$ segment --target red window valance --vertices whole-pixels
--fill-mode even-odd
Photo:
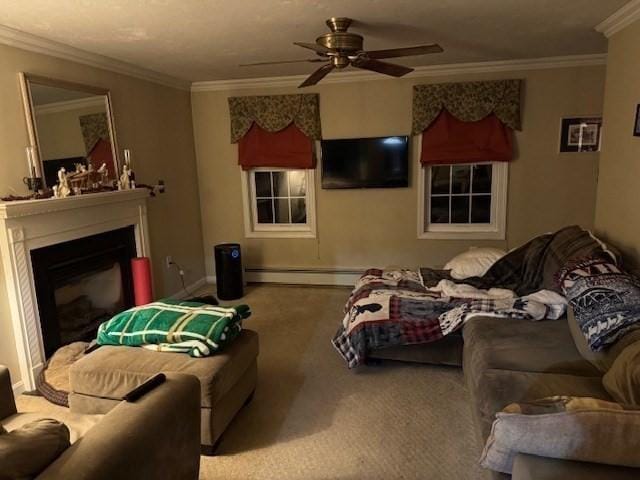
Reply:
[[[313,140],[308,137],[293,123],[278,132],[269,132],[254,123],[248,132],[238,141],[239,157],[239,165],[245,170],[257,167],[274,167],[304,169],[313,169],[317,166],[313,146]]]
[[[423,132],[422,141],[421,164],[445,164],[491,162],[496,161],[511,161],[513,156],[512,129],[504,124],[493,113],[478,121],[465,122],[457,119],[444,108],[434,122]]]

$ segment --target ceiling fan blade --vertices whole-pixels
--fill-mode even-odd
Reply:
[[[300,84],[298,88],[301,88],[314,85],[316,84],[332,71],[335,68],[333,64],[330,63],[321,67],[310,75],[302,84]]]
[[[297,42],[293,42],[294,44],[295,45],[308,49],[312,50],[319,54],[324,55],[326,55],[332,52],[332,50],[320,45],[313,43]]]
[[[350,63],[355,67],[380,73],[396,77],[401,77],[413,71],[414,69],[400,65],[384,62],[378,60],[365,57],[358,57]]]
[[[426,45],[410,47],[389,49],[369,51],[364,52],[366,56],[372,59],[382,59],[400,57],[421,55],[437,53],[442,53],[444,50],[439,44],[431,44],[430,45]]]
[[[302,63],[307,62],[312,63],[327,62],[329,59],[321,58],[316,58],[314,59],[288,60],[286,61],[274,61],[260,62],[245,64],[240,64],[239,67],[255,66],[270,65],[281,64]]]

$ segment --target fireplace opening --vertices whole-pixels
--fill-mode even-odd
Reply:
[[[91,341],[95,336],[99,325],[121,311],[132,307],[134,303],[131,269],[131,259],[136,256],[136,250],[134,226],[121,229],[33,250],[31,256],[45,355],[47,359],[61,346],[78,341]]]

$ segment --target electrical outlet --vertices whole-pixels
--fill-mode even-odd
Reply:
[[[172,256],[166,256],[165,261],[167,270],[168,269],[170,269],[173,263]]]

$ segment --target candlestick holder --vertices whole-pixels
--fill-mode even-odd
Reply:
[[[43,181],[41,177],[24,177],[23,182],[28,188],[31,191],[35,194],[39,192],[39,191],[43,189]]]

